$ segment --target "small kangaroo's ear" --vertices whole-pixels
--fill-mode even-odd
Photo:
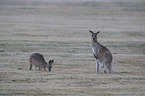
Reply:
[[[52,64],[54,61],[55,60],[49,60],[49,64]]]
[[[99,31],[98,31],[97,34],[101,32]]]
[[[89,30],[91,34],[92,33],[93,35],[93,31]]]
[[[52,60],[49,60],[49,64],[51,64]]]

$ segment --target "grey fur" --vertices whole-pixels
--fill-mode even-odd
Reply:
[[[109,73],[114,73],[112,69],[112,65],[111,64],[113,58],[111,52],[104,46],[100,44],[99,43],[97,40],[97,36],[100,31],[99,31],[96,33],[92,32],[94,31],[89,30],[92,35],[91,40],[90,46],[91,46],[94,56],[96,59],[96,73],[99,72],[99,66],[104,67],[104,73],[106,73],[106,69],[108,69]]]
[[[50,69],[48,70],[51,71],[52,65],[52,64],[54,61],[55,60],[51,60],[47,63],[44,58],[42,54],[36,53],[34,53],[30,55],[29,60],[29,70],[33,69],[32,68],[32,66],[34,66],[36,71],[36,67],[39,67],[39,70],[42,70],[43,67],[45,71],[46,68]]]

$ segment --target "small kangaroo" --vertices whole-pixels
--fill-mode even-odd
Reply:
[[[30,71],[32,69],[32,65],[36,66],[35,67],[35,71],[37,66],[38,68],[39,66],[39,70],[42,70],[43,67],[45,71],[46,68],[50,69],[48,70],[51,71],[52,65],[52,64],[54,61],[55,60],[51,60],[47,63],[44,58],[42,54],[36,53],[34,53],[30,55],[29,60],[29,69]]]
[[[99,72],[99,65],[102,67],[104,67],[104,73],[106,73],[106,67],[108,69],[109,73],[114,73],[112,69],[112,67],[111,63],[113,58],[111,52],[104,46],[100,44],[99,43],[97,40],[97,36],[99,32],[100,34],[100,31],[99,31],[96,33],[92,32],[94,31],[89,30],[92,35],[91,37],[91,41],[90,45],[92,49],[94,56],[96,59],[96,73]]]

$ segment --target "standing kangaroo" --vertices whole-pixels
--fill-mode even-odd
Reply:
[[[90,46],[91,46],[94,56],[96,59],[96,73],[99,72],[99,65],[102,67],[104,67],[104,73],[106,73],[106,67],[108,69],[109,73],[114,73],[112,69],[112,67],[111,63],[113,58],[111,52],[104,46],[100,44],[99,43],[97,40],[97,36],[100,31],[99,31],[96,33],[92,32],[94,31],[89,30],[92,35],[91,40]]]
[[[29,69],[30,71],[32,69],[32,65],[36,66],[35,67],[35,71],[37,66],[38,68],[39,66],[39,70],[42,70],[43,67],[45,71],[46,68],[50,69],[48,70],[51,71],[52,65],[52,64],[54,61],[55,60],[51,60],[47,63],[44,58],[42,54],[36,53],[34,53],[30,55],[29,60]]]

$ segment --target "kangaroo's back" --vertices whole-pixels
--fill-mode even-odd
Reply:
[[[100,49],[98,54],[98,58],[101,62],[104,58],[109,59],[111,59],[112,62],[112,55],[110,51],[109,52],[108,48],[100,44]]]
[[[29,60],[32,64],[34,61],[37,62],[45,62],[45,60],[42,54],[36,53],[34,53],[30,55]]]

